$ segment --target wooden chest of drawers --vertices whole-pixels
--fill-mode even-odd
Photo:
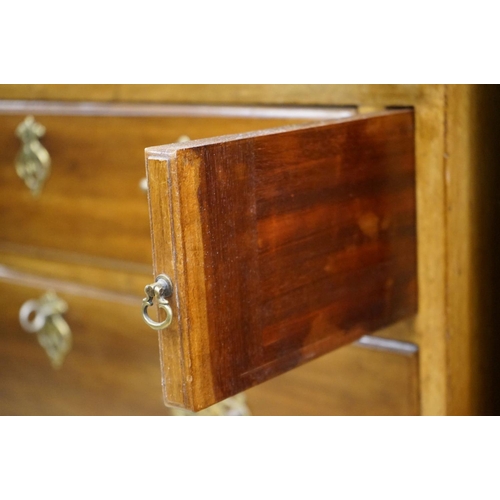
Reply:
[[[0,276],[3,318],[1,326],[0,414],[169,414],[161,400],[161,378],[156,335],[141,322],[140,307],[144,286],[152,280],[150,231],[147,198],[142,188],[145,147],[176,142],[182,135],[194,139],[258,130],[286,124],[336,118],[397,106],[415,109],[417,186],[419,314],[377,333],[374,340],[346,347],[247,391],[247,403],[255,414],[436,414],[487,412],[487,387],[494,378],[494,369],[479,375],[476,365],[486,358],[474,346],[492,345],[485,326],[476,328],[481,305],[473,298],[490,284],[475,288],[480,272],[471,264],[488,241],[486,229],[474,241],[470,233],[474,217],[485,208],[480,204],[471,212],[467,199],[484,200],[470,185],[487,187],[476,180],[488,177],[489,168],[476,177],[471,168],[479,157],[472,155],[464,161],[463,148],[477,137],[467,122],[487,99],[496,99],[496,90],[434,86],[171,86],[121,86],[118,102],[109,96],[117,89],[83,86],[66,101],[66,86],[3,86],[0,90],[0,176]],[[73,332],[73,346],[61,368],[54,370],[33,335],[23,332],[16,317],[23,302],[40,297],[47,290],[55,290],[68,304],[67,320]],[[52,171],[39,196],[35,199],[15,172],[15,159],[21,145],[14,131],[29,113],[47,129],[42,143],[52,157]],[[488,153],[486,164],[496,158],[490,142],[484,139]],[[465,234],[461,248],[452,246],[459,234]],[[443,123],[456,115],[461,122]],[[493,320],[482,314],[483,324]],[[445,339],[453,332],[451,343]]]

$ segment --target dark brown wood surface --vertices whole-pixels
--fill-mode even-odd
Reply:
[[[0,266],[0,306],[3,316],[0,338],[0,415],[169,415],[161,399],[161,387],[156,336],[141,321],[137,306],[140,298],[59,280],[36,277]],[[252,415],[405,415],[418,414],[418,365],[416,348],[394,349],[391,345],[407,347],[413,344],[372,337],[379,347],[349,346],[251,389],[246,395]],[[39,297],[50,288],[70,305],[65,317],[74,333],[74,346],[60,370],[54,370],[35,336],[22,331],[17,317],[19,309],[26,300]]]
[[[416,313],[416,220],[413,112],[404,110],[313,125],[285,128],[147,149],[147,156],[155,272],[171,274],[175,284],[174,323],[161,335],[165,396],[166,402],[197,411],[367,334]]]
[[[139,310],[140,298],[77,285],[73,283],[39,278],[22,273],[14,272],[0,265],[0,310],[2,314],[0,337],[0,415],[169,415],[162,401],[157,336],[143,323]],[[35,334],[29,334],[21,328],[18,317],[20,308],[25,301],[39,298],[48,290],[52,290],[68,303],[68,311],[64,316],[73,333],[73,346],[60,369],[53,369],[44,350],[39,344]]]

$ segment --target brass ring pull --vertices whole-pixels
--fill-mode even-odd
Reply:
[[[155,330],[161,330],[168,327],[172,323],[173,313],[171,308],[167,301],[162,300],[158,300],[158,304],[159,308],[164,310],[167,315],[166,319],[161,322],[156,322],[150,318],[147,311],[148,307],[153,305],[153,300],[149,301],[146,297],[143,301],[143,318],[146,323],[150,327]]]
[[[145,287],[146,298],[143,299],[142,306],[142,312],[143,318],[146,324],[155,330],[161,330],[168,327],[171,323],[173,318],[173,312],[166,297],[171,297],[173,290],[172,282],[169,277],[165,275],[159,275],[156,279],[155,283]],[[157,299],[157,303],[159,308],[165,311],[166,317],[163,321],[158,322],[151,319],[148,314],[148,307],[153,306],[155,297]]]
[[[45,325],[47,316],[40,310],[40,301],[33,299],[29,300],[22,305],[19,312],[19,320],[22,327],[26,332],[31,333],[35,333],[41,330]],[[32,315],[34,317],[31,319]]]

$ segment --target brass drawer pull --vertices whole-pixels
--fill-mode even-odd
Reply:
[[[62,364],[72,345],[72,334],[69,326],[62,316],[68,310],[68,306],[66,302],[58,297],[54,292],[48,292],[37,300],[33,299],[28,301],[23,304],[19,312],[19,318],[22,328],[29,333],[36,333],[39,343],[45,350],[54,368],[59,368]]]
[[[22,147],[16,159],[16,171],[19,176],[25,183],[35,197],[39,195],[46,180],[50,173],[51,160],[48,152],[40,142],[39,139],[44,136],[46,130],[44,126],[36,122],[33,116],[29,116],[16,128],[16,134],[22,142]]]
[[[143,299],[142,306],[143,318],[147,325],[156,330],[161,330],[168,327],[171,323],[173,317],[173,313],[168,301],[167,298],[171,296],[173,292],[173,288],[172,283],[169,277],[165,275],[159,275],[156,279],[155,283],[145,287],[146,298]],[[149,317],[147,309],[152,306],[155,298],[160,309],[164,310],[166,314],[166,318],[160,322],[156,322]]]

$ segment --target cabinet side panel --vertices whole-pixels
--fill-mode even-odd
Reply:
[[[255,307],[260,283],[257,256],[258,249],[253,168],[253,150],[252,141],[241,144],[229,143],[216,144],[207,149],[178,151],[176,165],[181,197],[179,211],[182,215],[185,258],[189,282],[188,289],[192,295],[202,290],[206,293],[205,300],[200,296],[185,313],[190,316],[189,337],[193,376],[193,384],[201,387],[196,392],[195,406],[212,392],[212,404],[246,388],[241,383],[239,374],[260,363],[260,341],[254,341],[261,330],[259,323],[260,316]],[[197,316],[207,318],[203,321],[197,321]],[[188,177],[196,182],[186,182]],[[193,228],[188,232],[188,224]]]
[[[223,138],[204,144],[183,145],[176,149],[178,175],[198,175],[197,187],[187,189],[179,177],[180,198],[179,213],[199,207],[204,279],[198,277],[189,283],[204,287],[208,332],[202,322],[189,325],[190,358],[200,377],[212,377],[214,403],[385,326],[416,313],[416,222],[413,112],[400,111],[283,131],[258,132],[253,136]],[[199,243],[184,247],[186,263],[199,265],[201,260]],[[210,351],[210,365],[197,347],[202,340]],[[185,314],[199,314],[190,309]]]
[[[221,399],[214,394],[217,386],[212,380],[215,375],[211,362],[212,345],[210,335],[211,330],[209,321],[214,314],[224,315],[225,311],[206,300],[210,295],[210,286],[214,283],[207,278],[208,269],[205,263],[209,256],[202,232],[203,213],[198,198],[202,187],[202,161],[196,154],[180,155],[171,155],[169,162],[169,176],[172,218],[172,234],[175,268],[174,281],[181,333],[182,361],[184,368],[183,377],[176,382],[183,387],[185,395],[185,407],[194,411],[200,410],[217,402]],[[163,335],[170,335],[169,328]],[[216,344],[221,343],[221,339],[217,339]]]
[[[264,136],[257,139],[255,166],[259,252],[260,285],[259,306],[262,315],[263,363],[272,362],[281,355],[316,344],[338,346],[416,312],[416,219],[413,117],[410,111],[351,121],[277,136]]]

